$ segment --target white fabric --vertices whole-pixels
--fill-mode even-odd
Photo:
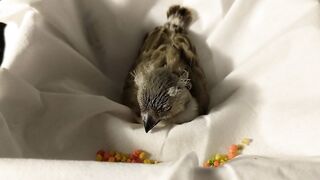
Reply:
[[[0,20],[8,24],[5,34],[6,44],[4,60],[0,72],[0,174],[0,179],[160,179],[188,180],[197,179],[238,180],[247,179],[258,180],[303,179],[320,179],[320,144],[318,140],[320,133],[320,85],[318,81],[320,74],[320,9],[318,0],[275,0],[267,1],[245,0],[163,0],[159,1],[149,0],[28,0],[5,0],[0,2]],[[198,53],[209,82],[211,102],[209,115],[199,117],[191,122],[155,130],[151,133],[146,134],[142,125],[133,123],[131,111],[119,103],[123,83],[128,71],[136,56],[144,33],[165,22],[165,12],[171,4],[182,4],[193,8],[198,14],[198,19],[191,27],[191,38],[197,48]],[[154,158],[164,162],[157,165],[149,165],[94,162],[95,152],[101,148],[126,152],[139,148],[150,152]],[[216,169],[205,169],[198,166],[214,153],[225,152],[229,145],[240,141],[244,137],[253,138],[253,143],[244,150],[243,154],[223,167]]]

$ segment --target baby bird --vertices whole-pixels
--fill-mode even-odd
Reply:
[[[123,103],[132,109],[137,116],[139,122],[144,124],[145,130],[147,133],[160,122],[167,124],[172,123],[182,123],[190,121],[196,117],[204,114],[208,112],[209,97],[207,89],[206,79],[202,69],[199,65],[195,48],[188,37],[187,29],[192,20],[192,15],[190,10],[184,7],[177,5],[170,7],[167,13],[167,22],[162,26],[157,27],[145,36],[143,44],[139,51],[138,57],[128,75],[123,91]]]

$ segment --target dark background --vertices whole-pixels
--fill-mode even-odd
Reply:
[[[4,47],[4,43],[5,45],[4,40],[4,30],[5,24],[1,23],[0,24],[0,65],[1,65],[3,57]]]
[[[0,24],[0,66],[2,63],[4,48],[5,43],[4,42],[4,30],[5,24],[1,23]]]

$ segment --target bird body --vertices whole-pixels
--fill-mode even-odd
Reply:
[[[199,115],[205,114],[208,110],[209,98],[207,90],[206,79],[202,70],[199,65],[195,47],[192,44],[188,36],[186,29],[192,21],[191,14],[189,9],[177,5],[169,8],[167,13],[168,21],[163,26],[159,26],[145,36],[142,47],[140,48],[138,57],[132,67],[124,86],[123,95],[123,103],[128,106],[134,111],[138,118],[144,125],[147,132],[160,122],[169,123],[182,123],[190,121]]]

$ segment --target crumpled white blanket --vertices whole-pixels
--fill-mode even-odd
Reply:
[[[318,0],[275,0],[267,1],[245,0],[139,0],[2,0],[0,4],[0,21],[8,24],[5,32],[6,44],[4,59],[0,72],[0,179],[123,179],[196,180],[200,179],[235,180],[244,180],[319,179],[320,175],[320,86],[320,8]],[[179,4],[191,7],[197,12],[198,19],[190,27],[190,36],[196,47],[209,83],[211,101],[210,114],[196,118],[193,122],[161,128],[146,134],[142,125],[133,123],[131,110],[119,102],[125,77],[136,56],[144,34],[156,26],[164,23],[166,11],[171,4]],[[150,165],[94,162],[95,152],[101,148],[126,152],[136,149],[143,149],[151,153],[153,158],[164,162],[157,165]],[[214,153],[225,152],[229,145],[240,141],[245,136],[253,139],[253,143],[244,150],[242,155],[220,168],[212,169],[200,168],[201,164]]]

